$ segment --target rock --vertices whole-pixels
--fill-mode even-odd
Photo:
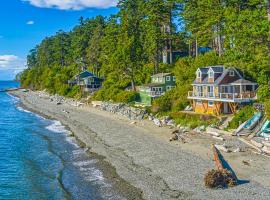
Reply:
[[[233,151],[234,153],[241,152],[241,149],[239,147],[234,150]]]
[[[167,122],[167,126],[171,126],[175,127],[175,123],[174,120],[170,119],[172,120],[170,120]]]
[[[245,165],[250,166],[250,163],[247,161],[243,160],[242,163]]]
[[[128,105],[121,103],[103,102],[99,105],[100,109],[105,111],[120,115],[128,118],[131,120],[141,120],[148,116],[146,110],[141,109],[128,106]]]
[[[188,127],[184,127],[183,129],[183,133],[190,132],[192,130]]]
[[[262,141],[262,144],[265,146],[270,147],[270,142]]]
[[[178,135],[177,134],[173,134],[173,135],[170,139],[170,141],[174,141],[178,140]]]
[[[263,152],[269,154],[270,156],[270,148],[265,146],[262,148],[262,150]]]
[[[149,121],[153,121],[154,119],[154,117],[150,115],[148,118]]]
[[[156,126],[157,124],[157,126],[161,127],[162,125],[159,119],[155,118],[153,121]]]

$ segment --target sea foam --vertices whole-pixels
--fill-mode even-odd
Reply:
[[[31,112],[19,106],[18,105],[17,109],[22,112],[28,113],[32,113]]]
[[[65,127],[65,126],[62,125],[60,121],[54,120],[53,120],[51,125],[47,126],[46,129],[56,133],[68,133],[68,132]]]

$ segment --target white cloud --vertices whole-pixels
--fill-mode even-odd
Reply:
[[[25,59],[19,58],[18,56],[12,55],[0,55],[0,70],[11,70],[15,72],[16,71],[23,71],[21,70],[25,69],[26,62]]]
[[[33,25],[35,22],[31,20],[29,21],[27,21],[26,24],[29,25]]]
[[[24,1],[28,2],[32,5],[37,7],[48,8],[54,8],[64,10],[81,10],[87,8],[106,8],[113,7],[117,5],[118,0],[21,0]]]

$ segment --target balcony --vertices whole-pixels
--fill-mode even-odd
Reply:
[[[148,92],[149,96],[154,97],[159,97],[165,94],[165,92],[161,91],[152,91]]]
[[[256,92],[252,91],[245,92],[241,93],[220,93],[216,94],[212,93],[208,93],[196,92],[190,91],[188,94],[188,99],[208,100],[214,101],[229,102],[249,102],[257,99],[257,97]]]

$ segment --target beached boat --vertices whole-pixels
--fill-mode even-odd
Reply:
[[[257,126],[263,115],[262,112],[256,112],[245,124],[243,127],[243,129],[246,129],[251,130]]]
[[[270,137],[270,120],[267,120],[264,124],[261,129],[258,133],[258,135],[267,138],[265,137]]]
[[[235,133],[237,134],[241,132],[244,128],[245,124],[246,126],[247,121],[246,121],[240,125],[236,130]]]

